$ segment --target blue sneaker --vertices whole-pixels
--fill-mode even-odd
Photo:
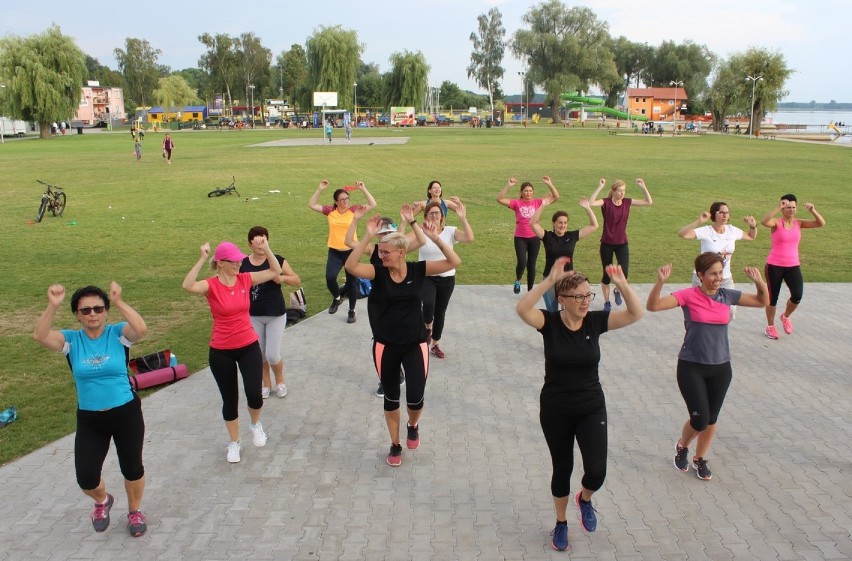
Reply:
[[[552,546],[554,550],[561,551],[567,550],[569,546],[568,535],[568,529],[567,522],[563,523],[558,522],[550,535],[552,536]]]
[[[514,293],[515,294],[519,294],[521,290],[521,285],[519,280],[516,280],[514,284],[514,289],[513,287]]]
[[[588,532],[594,532],[596,529],[596,524],[597,522],[595,510],[592,505],[591,501],[586,502],[581,499],[582,491],[578,491],[575,497],[576,503],[580,512],[580,518],[583,528]]]
[[[604,304],[604,311],[609,312],[611,311],[611,303],[608,301],[607,300]]]
[[[615,289],[614,291],[614,295],[615,305],[617,306],[621,306],[623,301],[622,296],[619,290]]]

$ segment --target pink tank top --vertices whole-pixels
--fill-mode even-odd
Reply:
[[[801,237],[801,229],[799,220],[795,220],[791,228],[786,228],[782,220],[779,220],[771,234],[771,249],[766,262],[771,265],[786,267],[792,267],[800,265],[798,248]]]

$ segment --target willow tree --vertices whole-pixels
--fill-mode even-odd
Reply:
[[[501,12],[496,8],[491,8],[487,13],[478,15],[478,33],[471,33],[470,39],[473,44],[473,51],[471,55],[471,62],[467,69],[468,78],[473,77],[479,86],[485,88],[488,93],[491,112],[492,116],[494,112],[494,91],[498,82],[504,75],[505,69],[501,66],[505,51],[505,37],[506,31],[503,25]]]
[[[173,108],[179,109],[181,107],[195,103],[198,99],[198,94],[181,75],[174,74],[159,80],[158,88],[154,90],[153,95],[157,102],[166,110]]]
[[[40,124],[40,138],[50,138],[50,126],[55,121],[68,121],[77,111],[82,93],[81,87],[87,75],[85,54],[77,47],[72,38],[62,35],[60,28],[54,25],[42,34],[30,36],[25,38],[10,36],[0,39],[0,80],[4,84],[5,112],[11,117]]]
[[[327,27],[321,26],[306,42],[306,53],[308,65],[308,85],[313,91],[338,92],[338,107],[354,106],[354,86],[357,74],[364,46],[359,43],[356,31],[344,30],[341,26]]]
[[[425,56],[419,51],[414,53],[407,51],[393,53],[389,59],[392,67],[388,75],[385,87],[385,99],[389,105],[412,106],[416,107],[422,103],[427,86],[430,67],[426,62]]]
[[[527,63],[528,68],[526,78],[535,84],[542,85],[551,103],[554,122],[559,122],[560,94],[567,91],[587,92],[592,85],[611,84],[617,72],[610,47],[612,42],[606,22],[600,21],[592,11],[585,7],[568,7],[558,0],[549,0],[532,8],[521,18],[527,28],[517,30],[511,43],[513,53]]]

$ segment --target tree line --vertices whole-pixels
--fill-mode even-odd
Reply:
[[[98,80],[103,85],[123,87],[128,115],[138,106],[161,105],[169,107],[205,103],[222,94],[229,105],[246,105],[253,92],[255,100],[283,98],[304,112],[311,109],[313,91],[337,91],[340,107],[386,108],[393,105],[423,108],[431,67],[422,52],[403,50],[389,56],[390,69],[383,73],[378,64],[362,60],[364,48],[356,31],[337,26],[319,26],[303,44],[296,43],[275,56],[252,31],[236,35],[203,33],[197,37],[201,52],[197,67],[174,70],[160,63],[161,51],[142,38],[126,38],[123,48],[113,50],[118,69],[109,68],[85,53],[55,25],[41,34],[23,38],[14,36],[0,39],[0,82],[6,86],[0,100],[0,113],[43,125],[73,115],[80,101],[80,87],[87,80]],[[667,87],[673,82],[683,84],[689,98],[688,113],[711,113],[718,127],[729,113],[749,113],[753,107],[755,116],[774,110],[785,95],[784,84],[792,72],[781,54],[757,46],[722,60],[702,44],[666,41],[657,46],[635,42],[623,36],[611,37],[608,24],[587,7],[569,7],[559,0],[548,0],[531,7],[522,19],[522,27],[508,37],[498,7],[478,16],[475,30],[469,35],[472,46],[467,73],[486,93],[482,95],[461,90],[456,84],[444,80],[439,89],[440,108],[459,109],[499,105],[503,94],[500,84],[505,74],[503,62],[507,49],[524,64],[523,80],[525,93],[534,97],[536,88],[543,92],[558,124],[562,92],[604,93],[608,107],[615,107],[630,86]]]

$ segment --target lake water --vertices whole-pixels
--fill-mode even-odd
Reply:
[[[827,125],[831,122],[838,123],[843,123],[842,130],[847,133],[852,133],[852,111],[780,111],[767,114],[764,122],[771,122],[775,124],[790,124],[807,125],[807,132],[819,132],[828,133]]]

